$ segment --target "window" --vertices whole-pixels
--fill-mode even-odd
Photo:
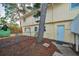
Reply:
[[[46,27],[44,25],[44,31],[46,31]]]
[[[33,28],[36,30],[34,31],[38,31],[38,27]],[[46,31],[46,27],[44,25],[44,31]]]
[[[37,27],[35,27],[35,31],[37,31]]]
[[[79,3],[71,3],[71,8],[75,8],[79,7]]]

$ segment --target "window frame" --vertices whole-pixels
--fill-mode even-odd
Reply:
[[[71,2],[70,7],[72,10],[79,9],[79,6],[76,6],[72,8],[72,4],[76,4],[77,3],[72,3]]]

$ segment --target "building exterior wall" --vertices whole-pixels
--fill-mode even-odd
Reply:
[[[36,24],[35,21],[36,19],[32,16],[30,16],[25,19],[27,20],[23,20],[22,26],[24,26]]]
[[[55,38],[54,29],[54,25],[52,24],[45,24],[46,30],[44,33],[44,37],[46,38],[53,39]]]
[[[55,40],[57,37],[57,26],[60,25],[64,25],[64,32],[65,30],[64,35],[64,42],[68,42],[73,43],[74,41],[74,37],[70,30],[71,20],[70,22],[66,22],[58,23],[55,24]]]
[[[54,4],[53,9],[53,21],[55,21],[68,20],[73,19],[78,13],[79,15],[79,8],[71,8],[71,4],[69,3],[56,4],[58,3]]]
[[[75,9],[73,9],[69,6],[71,6],[71,4],[64,3],[60,4],[53,3],[55,4],[50,4],[52,5],[48,7],[50,8],[47,9],[46,19],[45,23],[46,31],[44,33],[44,37],[47,38],[54,40],[57,40],[57,26],[60,25],[64,25],[65,27],[65,29],[64,32],[65,30],[64,34],[65,32],[64,37],[64,42],[74,43],[74,36],[71,32],[71,23],[74,18],[79,12],[79,8]],[[37,20],[38,20],[40,19],[36,19],[32,16],[28,16],[30,17],[27,17],[25,21],[23,22],[23,26],[27,26],[25,27],[30,26],[31,30],[31,36],[35,36],[35,32],[36,33],[34,29],[36,28],[34,27],[38,27],[38,23],[34,22]],[[23,32],[24,32],[24,31],[23,30]]]
[[[53,20],[53,6],[51,4],[47,10],[45,23],[50,22],[54,21]]]

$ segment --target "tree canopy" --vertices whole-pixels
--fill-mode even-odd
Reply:
[[[0,22],[5,22],[6,20],[10,20],[11,23],[16,23],[17,19],[18,21],[19,19],[22,15],[26,14],[28,10],[32,10],[30,11],[38,9],[40,8],[40,3],[36,3],[32,4],[32,7],[30,4],[26,3],[18,3],[20,4],[16,3],[2,3],[2,5],[5,9],[5,17],[2,17]],[[37,10],[36,13],[33,14],[33,17],[38,18],[40,16],[40,12],[41,11]],[[22,19],[25,20],[25,18]],[[28,5],[28,6],[27,7],[27,5]]]

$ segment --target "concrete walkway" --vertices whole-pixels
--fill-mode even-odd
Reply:
[[[64,45],[56,44],[55,42],[51,42],[56,45],[56,46],[59,50],[61,53],[55,52],[54,52],[53,56],[77,56],[77,54],[73,51],[71,51],[73,50],[66,45]]]

